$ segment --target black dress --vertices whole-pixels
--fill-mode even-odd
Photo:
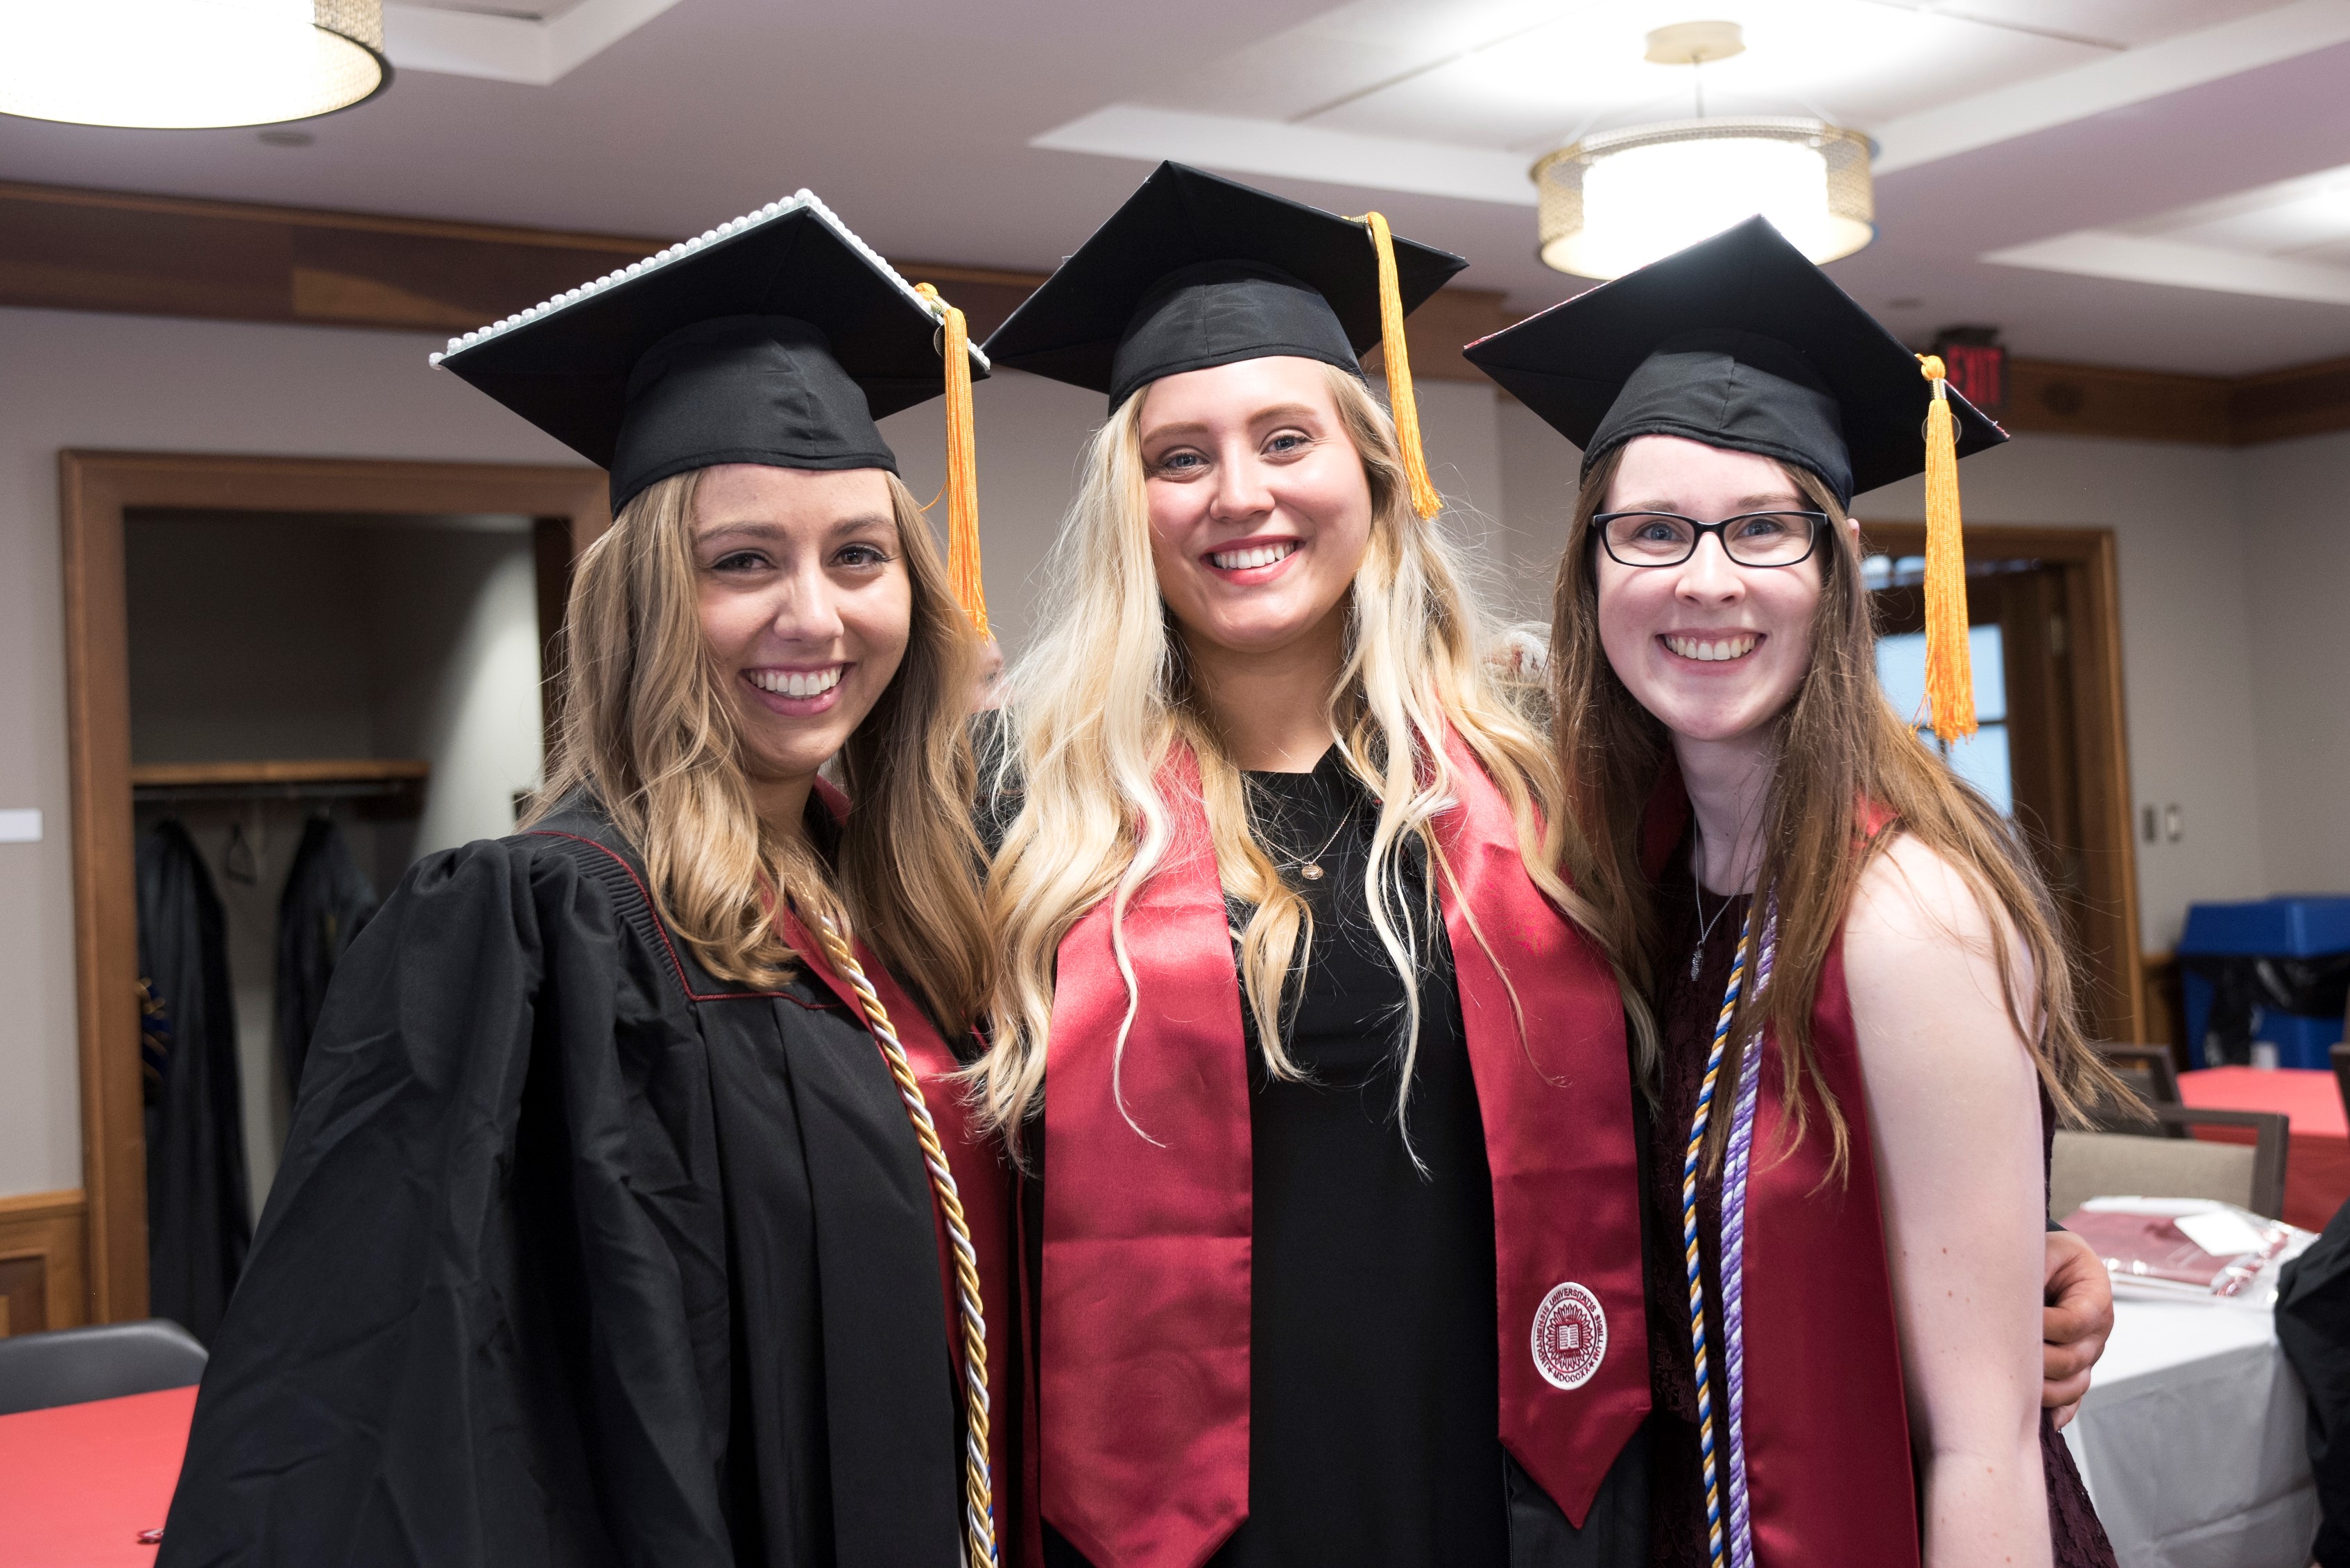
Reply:
[[[1315,912],[1314,943],[1284,1032],[1287,1050],[1312,1082],[1273,1081],[1251,1032],[1253,1177],[1250,1517],[1211,1561],[1221,1568],[1295,1568],[1310,1563],[1479,1568],[1510,1563],[1499,1401],[1494,1213],[1482,1125],[1441,915],[1424,905],[1421,869],[1409,855],[1391,918],[1413,917],[1420,950],[1421,1016],[1408,1117],[1399,1126],[1396,1088],[1407,1018],[1404,985],[1372,924],[1363,878],[1378,808],[1332,750],[1311,774],[1247,774],[1258,824],[1285,869],[1311,860],[1326,870],[1319,880],[1289,875]]]
[[[1710,1559],[1694,1366],[1681,1238],[1681,1166],[1714,1029],[1751,898],[1703,896],[1702,912],[1684,850],[1657,888],[1667,939],[1657,966],[1662,1071],[1659,1097],[1647,1106],[1644,1230],[1653,1408],[1648,1428],[1651,1568],[1707,1568]],[[2115,1568],[2115,1558],[2064,1439],[2043,1410],[2041,1437],[2055,1568]],[[1698,1226],[1708,1309],[1709,1344],[1721,1345],[1720,1257],[1721,1176],[1717,1169],[1700,1178]],[[1718,1355],[1710,1364],[1715,1410],[1728,1409],[1726,1367]],[[1693,978],[1688,961],[1692,951],[1700,955]],[[2054,1127],[2043,1097],[2043,1127]]]
[[[1284,1035],[1293,1061],[1313,1072],[1313,1083],[1272,1081],[1252,1035],[1253,1243],[1249,1517],[1209,1562],[1215,1568],[1509,1568],[1509,1467],[1500,1439],[1494,1218],[1484,1141],[1443,923],[1422,906],[1422,872],[1408,861],[1398,906],[1412,910],[1421,947],[1422,1012],[1406,1142],[1396,1117],[1397,1051],[1405,1025],[1403,984],[1371,926],[1362,877],[1378,809],[1333,750],[1311,774],[1246,774],[1260,836],[1315,910],[1315,929],[1302,988],[1293,981]],[[1085,1558],[1047,1524],[1045,1556],[1049,1568],[1087,1568]],[[1032,1255],[1041,1227],[1041,1170],[1024,1193]],[[1317,880],[1295,873],[1308,860],[1325,868]]]
[[[764,995],[714,981],[650,917],[632,857],[598,816],[571,810],[530,833],[423,859],[338,964],[307,1062],[288,1147],[248,1268],[212,1353],[160,1566],[523,1568],[620,1563],[704,1568],[956,1563],[958,1422],[930,1187],[886,1064],[857,1018],[804,981]]]

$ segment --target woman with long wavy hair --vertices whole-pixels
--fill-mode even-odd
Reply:
[[[1347,220],[1167,164],[989,340],[991,358],[1109,393],[1111,415],[1090,446],[1033,644],[1011,674],[990,907],[1004,955],[981,1103],[1030,1169],[1042,1561],[1107,1568],[1300,1563],[1493,1565],[1636,1562],[1642,1490],[1636,1432],[1648,1408],[1632,1097],[1619,992],[1562,878],[1557,771],[1544,735],[1504,686],[1419,456],[1400,320],[1461,264],[1387,234],[1384,219]],[[1382,341],[1396,418],[1372,399],[1356,356]]]
[[[1003,1170],[971,1141],[948,1077],[990,988],[966,724],[978,643],[929,530],[873,421],[947,389],[951,424],[968,416],[969,357],[959,315],[904,283],[806,192],[452,347],[446,366],[611,471],[615,524],[577,562],[548,780],[518,834],[421,859],[338,967],[310,1054],[286,1158],[205,1378],[161,1563],[496,1568],[984,1564],[993,1559],[990,1469],[987,1320],[1013,1262]]]
[[[1551,663],[1565,788],[1589,847],[1588,909],[1657,1021],[1660,1049],[1649,1100],[1652,1342],[1659,1348],[1651,1449],[1653,1562],[1662,1566],[2113,1562],[2085,1493],[2042,1402],[2045,1138],[2117,1085],[2082,1035],[2061,919],[2017,827],[1923,745],[1880,691],[1851,495],[1926,471],[1929,510],[1929,687],[1943,735],[1971,728],[1954,459],[2005,439],[1760,218],[1481,342],[1469,356],[1584,449],[1584,476],[1557,583]]]

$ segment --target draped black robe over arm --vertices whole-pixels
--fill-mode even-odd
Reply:
[[[598,816],[573,809],[528,834],[426,857],[338,964],[308,1059],[286,1156],[205,1377],[159,1566],[525,1568],[543,1565],[954,1564],[958,1551],[958,1418],[931,1197],[920,1157],[883,1060],[859,1022],[804,978],[767,995],[713,981],[651,916],[633,857]]]

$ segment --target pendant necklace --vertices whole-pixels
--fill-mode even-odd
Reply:
[[[1320,861],[1335,843],[1336,838],[1346,828],[1350,818],[1350,815],[1342,816],[1340,822],[1322,846],[1308,858],[1301,862],[1295,868],[1297,875],[1305,881],[1317,882],[1326,875]]]
[[[1703,885],[1692,857],[1692,885],[1693,899],[1700,924],[1700,936],[1691,954],[1689,968],[1690,979],[1694,982],[1700,976],[1706,944],[1714,926],[1735,900],[1736,894],[1725,896],[1725,904],[1709,919],[1705,915],[1702,903]]]

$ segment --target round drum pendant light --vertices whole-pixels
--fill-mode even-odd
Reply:
[[[1700,21],[1662,27],[1648,34],[1646,57],[1650,63],[1690,67],[1699,118],[1589,134],[1538,161],[1529,172],[1538,191],[1539,259],[1558,271],[1603,279],[1619,276],[1760,213],[1815,263],[1847,255],[1868,244],[1875,235],[1870,140],[1866,135],[1812,118],[1705,117],[1701,67],[1744,52],[1742,30],[1734,22]]]
[[[1601,279],[1619,276],[1760,213],[1812,261],[1823,263],[1854,254],[1875,237],[1869,140],[1858,132],[1808,119],[1717,118],[1657,124],[1588,136],[1538,161],[1531,171],[1538,190],[1539,258],[1555,270]]]
[[[0,0],[0,112],[48,120],[130,128],[185,129],[269,124],[325,115],[366,100],[388,86],[392,72],[383,55],[381,0]]]

